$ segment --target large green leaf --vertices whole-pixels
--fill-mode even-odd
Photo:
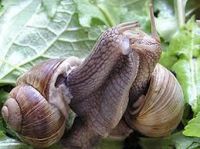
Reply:
[[[55,13],[53,17],[49,18],[46,12],[46,6],[42,5],[40,0],[26,0],[18,2],[15,6],[10,6],[0,19],[0,83],[15,83],[17,77],[31,67],[40,61],[50,58],[66,57],[71,55],[75,55],[80,57],[84,57],[92,47],[97,37],[92,34],[93,36],[90,35],[89,29],[81,26],[78,21],[75,4],[72,0],[63,0],[57,5]]]
[[[199,112],[200,112],[200,74],[200,58],[187,60],[183,59],[182,59],[178,61],[173,65],[172,70],[176,73],[180,83],[183,89],[186,101],[186,102],[190,104],[195,114]]]
[[[67,57],[73,55],[81,57],[86,56],[91,49],[100,32],[99,27],[104,24],[104,25],[111,26],[123,21],[139,20],[142,25],[149,24],[148,9],[148,1],[144,0],[140,1],[136,0],[132,1],[128,0],[119,2],[119,3],[115,0],[109,1],[97,0],[92,2],[87,0],[82,1],[76,0],[75,1],[69,0],[57,0],[52,3],[50,1],[34,0],[25,0],[21,1],[17,0],[13,1],[9,0],[3,2],[4,10],[0,19],[0,84],[14,84],[18,76],[29,69],[31,67],[39,62],[49,58],[54,58]],[[145,30],[149,30],[148,26]]]

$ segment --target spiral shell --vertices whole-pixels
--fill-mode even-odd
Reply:
[[[138,131],[144,135],[152,137],[157,137],[166,136],[168,135],[177,127],[181,120],[183,114],[184,106],[183,93],[181,87],[176,79],[172,73],[165,68],[159,64],[157,64],[151,77],[150,84],[146,95],[141,97],[145,101],[140,110],[136,116],[129,116],[127,119],[128,124],[134,129]]]
[[[73,68],[80,64],[78,59],[74,57],[65,60],[57,59],[49,60],[38,65],[33,68],[17,80],[17,85],[10,93],[9,99],[5,103],[2,109],[2,115],[4,119],[7,123],[10,128],[16,132],[20,139],[29,144],[36,147],[46,147],[58,141],[63,135],[70,110],[69,104],[70,102],[70,95],[67,90],[64,80],[67,75]]]

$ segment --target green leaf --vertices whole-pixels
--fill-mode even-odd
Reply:
[[[97,37],[90,36],[90,29],[82,27],[79,23],[77,14],[74,2],[71,0],[61,0],[57,7],[56,11],[53,18],[49,18],[39,0],[25,0],[17,3],[16,7],[10,7],[0,18],[0,61],[0,84],[3,83],[14,84],[18,76],[26,71],[31,67],[37,63],[46,59],[53,58],[57,58],[66,57],[74,55],[80,57],[86,56],[91,49]],[[99,32],[100,34],[100,30],[95,30]]]
[[[196,149],[200,147],[200,139],[198,138],[187,137],[183,135],[182,136],[182,132],[178,132],[168,137],[160,138],[141,138],[139,142],[142,148],[143,149]]]
[[[186,126],[184,131],[183,134],[187,136],[200,137],[200,111],[196,116],[196,117],[189,121],[187,126]]]
[[[176,73],[178,79],[182,87],[183,88],[185,101],[189,104],[190,104],[194,112],[197,113],[200,111],[200,91],[199,93],[200,85],[200,60],[199,56],[200,46],[199,48],[200,40],[200,35],[199,28],[195,22],[193,17],[186,25],[181,28],[179,32],[177,32],[171,40],[170,43],[168,50],[164,52],[160,61],[163,65],[169,68]]]
[[[177,74],[177,77],[182,87],[184,92],[184,96],[186,100],[186,102],[190,104],[194,112],[197,113],[200,111],[200,73],[200,58],[195,59],[185,60],[186,59],[181,59],[173,65],[172,70],[173,71]]]
[[[193,50],[191,49],[193,41],[194,40],[193,35],[194,33],[192,32],[196,25],[193,18],[187,24],[187,25],[180,29],[180,31],[175,34],[172,38],[170,42],[169,49],[167,51],[167,55],[165,55],[169,60],[172,57],[183,58],[190,59],[192,58]],[[164,61],[163,63],[165,63]]]

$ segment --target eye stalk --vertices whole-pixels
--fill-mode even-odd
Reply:
[[[155,39],[156,39],[157,42],[160,43],[160,38],[157,32],[156,27],[155,19],[153,5],[153,0],[150,0],[149,7],[150,12],[151,26],[152,37]]]

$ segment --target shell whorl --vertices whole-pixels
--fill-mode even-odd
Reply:
[[[17,82],[17,86],[11,91],[9,97],[5,103],[2,109],[2,114],[9,127],[15,131],[21,140],[25,141],[27,143],[37,147],[46,147],[58,141],[62,136],[64,132],[66,124],[66,120],[68,116],[70,109],[69,105],[71,97],[67,90],[67,88],[64,83],[65,78],[72,69],[80,64],[82,62],[77,58],[71,57],[65,60],[55,59],[49,60],[38,65],[34,67],[29,71],[20,77]]]
[[[183,114],[184,106],[184,99],[182,90],[180,85],[172,73],[165,68],[159,64],[157,64],[151,77],[150,84],[146,95],[141,98],[145,98],[144,103],[137,115],[131,116],[131,113],[130,115],[127,119],[128,124],[134,129],[138,130],[138,131],[147,136],[153,137],[157,137],[166,136],[168,135],[177,127],[181,120]]]

